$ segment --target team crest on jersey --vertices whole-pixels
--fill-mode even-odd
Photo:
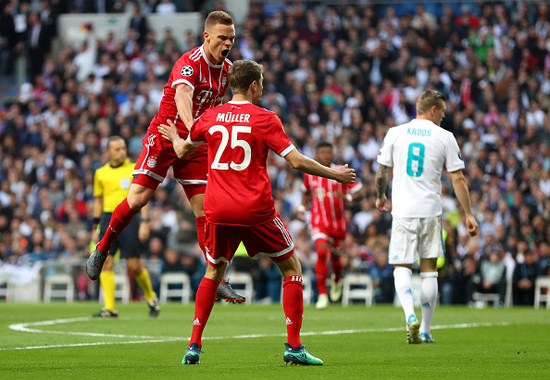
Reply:
[[[227,78],[224,76],[222,79],[221,83],[222,87],[225,87],[227,82]]]
[[[188,65],[182,68],[181,73],[182,76],[189,76],[193,75],[194,71],[192,67]]]
[[[131,183],[131,179],[129,178],[121,178],[120,180],[120,184],[121,188],[125,190],[129,189]]]
[[[157,160],[153,157],[152,157],[147,160],[147,166],[151,168],[155,168],[157,164]]]

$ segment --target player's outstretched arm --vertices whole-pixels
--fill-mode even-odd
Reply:
[[[180,84],[176,89],[176,93],[174,98],[179,117],[180,117],[189,131],[191,130],[193,123],[192,111],[193,109],[193,97],[194,89],[188,85],[184,84]]]
[[[385,193],[387,188],[388,182],[389,172],[390,168],[384,165],[380,164],[379,165],[375,178],[375,183],[377,195],[376,202],[376,208],[380,211],[388,211],[386,206],[387,198]]]
[[[476,236],[479,228],[472,211],[469,193],[465,178],[461,169],[450,173],[452,181],[453,188],[458,199],[465,212],[466,216],[466,221],[468,232],[470,236]]]
[[[171,120],[167,120],[168,125],[162,124],[159,125],[158,129],[162,136],[164,138],[172,142],[174,150],[178,158],[186,158],[190,156],[196,149],[193,145],[188,142],[180,137],[177,129],[175,124]]]
[[[316,161],[308,157],[303,155],[295,149],[285,156],[285,158],[292,168],[309,174],[323,177],[335,180],[342,183],[346,183],[350,184],[354,182],[356,178],[355,170],[351,168],[348,168],[347,164],[336,170],[322,165]]]

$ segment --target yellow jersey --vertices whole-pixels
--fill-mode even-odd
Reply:
[[[103,197],[103,213],[112,213],[117,206],[121,202],[127,197],[131,183],[133,178],[132,173],[133,173],[135,164],[131,163],[129,159],[126,159],[123,164],[115,168],[114,168],[108,163],[95,171],[94,178],[94,197]]]

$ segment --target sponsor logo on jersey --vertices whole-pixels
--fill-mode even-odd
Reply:
[[[182,76],[189,76],[193,75],[194,71],[192,67],[188,65],[182,68],[181,73]]]
[[[153,157],[152,157],[147,160],[147,166],[151,168],[155,168],[157,164],[157,160]]]
[[[201,77],[200,82],[201,83],[207,83],[208,81],[205,77]]]

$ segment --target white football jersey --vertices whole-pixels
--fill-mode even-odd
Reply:
[[[401,218],[414,217],[418,218],[438,216],[442,214],[441,183],[442,171],[444,166],[450,173],[465,168],[457,142],[452,133],[447,131],[428,120],[415,119],[407,123],[389,129],[381,147],[377,160],[379,164],[393,168],[392,201],[392,216]]]

